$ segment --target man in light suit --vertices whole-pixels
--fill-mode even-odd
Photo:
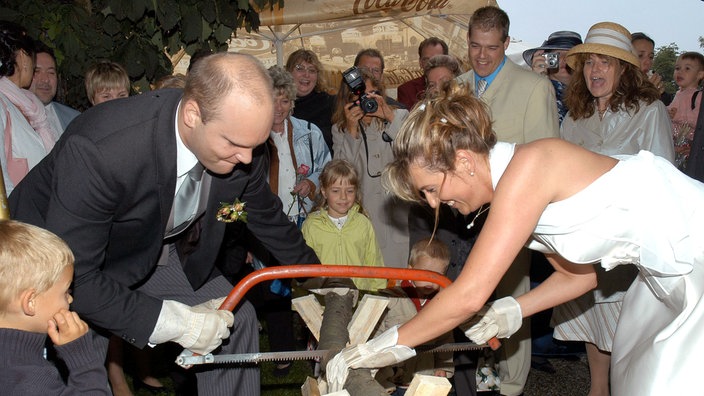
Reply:
[[[173,341],[197,353],[206,354],[222,344],[220,353],[244,353],[258,350],[257,320],[252,305],[245,301],[231,313],[217,310],[218,304],[212,300],[226,295],[232,287],[214,265],[224,240],[226,223],[217,220],[222,203],[244,202],[248,229],[284,264],[320,262],[295,226],[284,215],[280,201],[266,183],[268,165],[262,143],[268,138],[273,116],[272,82],[262,64],[248,55],[222,53],[203,58],[188,75],[185,90],[159,90],[94,106],[73,121],[52,152],[18,185],[9,198],[13,218],[41,226],[64,238],[75,254],[73,307],[96,331],[106,330],[139,347]],[[198,395],[259,395],[259,372],[256,366],[230,367],[218,366],[197,370]],[[199,200],[190,213],[192,219],[177,225],[175,219],[183,198],[179,190],[187,185],[200,187]],[[199,183],[188,179],[199,163],[207,169]],[[108,338],[98,337],[104,348]]]
[[[42,102],[45,106],[47,116],[52,127],[61,135],[71,121],[81,113],[70,107],[54,101],[57,91],[58,80],[57,73],[57,66],[53,50],[40,41],[36,42],[37,47],[35,67],[32,83],[30,89]]]
[[[468,34],[469,58],[472,65],[472,70],[459,76],[458,80],[470,85],[474,90],[475,94],[487,104],[492,115],[493,127],[499,141],[522,144],[541,138],[558,137],[559,131],[557,109],[554,91],[549,80],[513,63],[505,54],[510,42],[509,31],[509,19],[506,13],[497,7],[487,6],[476,10],[470,19]],[[521,395],[530,369],[531,346],[529,321],[525,321],[520,331],[503,342],[506,360],[500,361],[501,385],[500,394],[508,396]],[[496,297],[519,296],[529,291],[530,285],[528,274],[530,263],[530,254],[524,249],[500,282],[496,291]],[[486,82],[484,91],[480,89],[482,79]]]

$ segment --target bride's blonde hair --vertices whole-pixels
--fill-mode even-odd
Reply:
[[[383,177],[384,187],[403,200],[415,202],[423,200],[420,193],[412,184],[409,172],[410,164],[435,172],[447,173],[455,171],[455,155],[457,150],[467,150],[480,154],[487,155],[498,139],[492,129],[491,117],[487,106],[473,95],[470,87],[453,81],[444,86],[436,95],[417,104],[402,125],[393,143],[394,161],[387,165]]]

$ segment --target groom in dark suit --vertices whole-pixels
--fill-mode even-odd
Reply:
[[[299,231],[283,214],[281,203],[266,184],[267,162],[261,144],[268,138],[273,117],[272,85],[265,68],[255,59],[245,55],[224,53],[201,59],[189,73],[185,90],[160,90],[95,106],[74,120],[51,153],[20,183],[9,198],[13,218],[49,229],[64,239],[76,255],[72,307],[97,331],[106,330],[139,347],[172,341],[201,354],[222,346],[220,353],[244,353],[258,350],[258,336],[255,312],[247,301],[231,312],[219,311],[213,299],[225,296],[232,287],[214,265],[225,235],[225,223],[216,220],[221,203],[245,202],[248,229],[284,264],[319,262],[313,251],[307,247]],[[212,367],[198,372],[198,394],[256,395],[260,394],[258,368]],[[187,185],[194,187],[199,200],[191,206],[181,203]],[[200,163],[208,172],[197,172],[201,182],[187,180]],[[182,225],[178,219],[181,211],[187,214]],[[107,338],[98,337],[102,347],[107,347]]]

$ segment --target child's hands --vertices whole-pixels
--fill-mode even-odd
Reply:
[[[87,333],[89,328],[87,324],[82,320],[80,318],[77,313],[69,311],[66,309],[62,309],[57,313],[56,313],[48,323],[47,332],[53,343],[58,346],[66,344],[77,339]]]

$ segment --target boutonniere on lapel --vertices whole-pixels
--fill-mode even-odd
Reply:
[[[234,203],[226,203],[222,202],[216,217],[218,221],[228,223],[239,221],[246,223],[247,221],[247,213],[245,210],[245,202],[242,202],[237,198]]]

